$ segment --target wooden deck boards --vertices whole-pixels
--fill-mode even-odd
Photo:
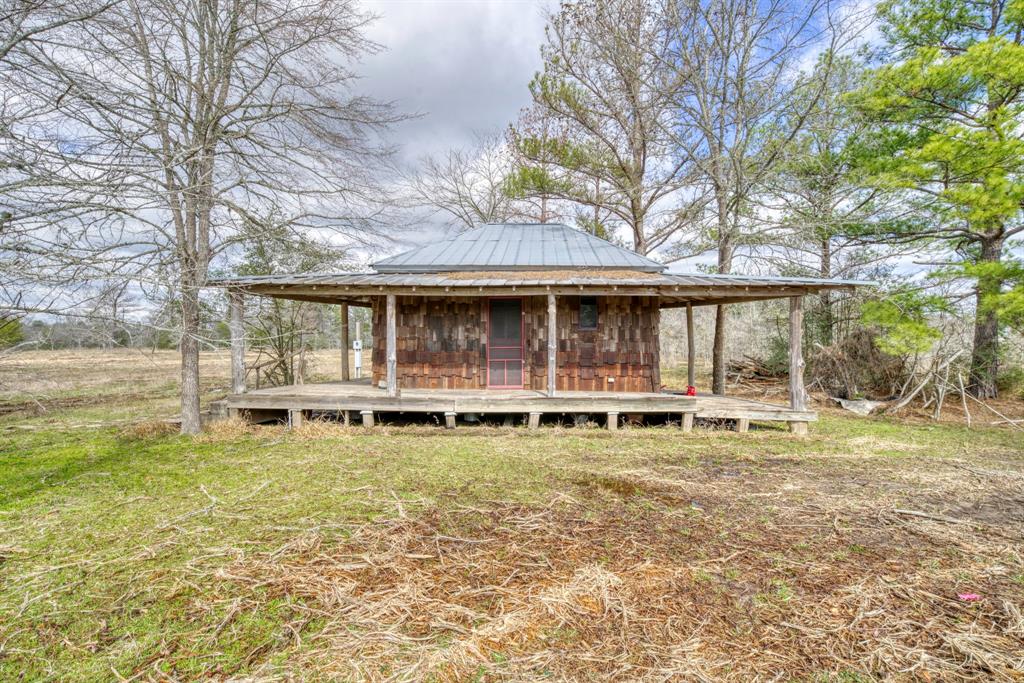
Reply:
[[[793,411],[789,407],[745,399],[714,395],[689,396],[665,393],[559,391],[554,398],[547,397],[544,392],[529,390],[451,390],[403,389],[399,397],[388,397],[385,391],[364,381],[321,383],[269,388],[227,396],[226,405],[229,410],[290,411],[353,411],[451,413],[459,414],[532,413],[556,414],[597,413],[693,414],[698,418],[710,418],[763,421],[808,422],[818,419],[814,411]]]

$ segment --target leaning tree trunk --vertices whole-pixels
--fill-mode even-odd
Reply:
[[[975,396],[982,399],[995,398],[999,392],[997,386],[999,345],[999,325],[998,316],[992,305],[992,299],[999,295],[1002,283],[998,276],[990,273],[982,273],[978,280],[975,293],[976,307],[973,346],[970,371],[970,392]],[[1001,259],[1002,239],[988,239],[981,244],[980,264],[998,263]]]
[[[199,286],[190,268],[186,267],[182,271],[181,282],[182,331],[180,348],[181,358],[181,434],[198,434],[200,429],[199,350]]]

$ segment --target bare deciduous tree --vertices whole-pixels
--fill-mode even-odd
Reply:
[[[59,93],[41,92],[31,87],[31,63],[23,58],[26,50],[33,46],[46,44],[58,30],[94,19],[122,0],[0,0],[0,117],[0,259],[5,265],[0,271],[0,320],[15,320],[30,311],[52,311],[56,287],[67,284],[68,277],[55,278],[59,284],[40,277],[31,263],[31,257],[42,245],[21,230],[24,226],[22,219],[28,215],[59,214],[68,207],[53,202],[40,204],[24,200],[27,190],[38,181],[36,155],[19,143],[24,127],[32,125],[41,115],[53,111]],[[68,263],[64,275],[76,268],[78,264]],[[65,299],[71,298],[72,292],[64,291]],[[64,217],[74,220],[73,214]]]
[[[34,215],[14,217],[28,227],[38,246],[29,259],[42,271],[72,262],[86,263],[84,275],[94,279],[134,279],[143,287],[171,283],[180,309],[182,372],[182,432],[199,430],[198,354],[200,342],[200,294],[212,261],[263,225],[273,224],[297,231],[332,232],[351,240],[379,240],[379,194],[372,171],[388,153],[374,133],[395,118],[390,108],[352,93],[351,61],[376,48],[360,33],[368,20],[349,0],[314,0],[304,3],[276,0],[125,0],[91,20],[55,28],[46,43],[16,48],[34,89],[55,96],[55,112],[39,116],[18,143],[37,160],[31,174],[53,182],[33,183],[32,204],[56,201],[81,207],[77,224]]]
[[[918,249],[918,245],[889,244],[884,248],[867,243],[863,237],[865,224],[902,219],[900,204],[894,194],[861,185],[854,170],[857,143],[869,124],[848,105],[845,98],[862,84],[864,67],[857,59],[848,55],[836,57],[827,67],[829,73],[809,82],[807,96],[817,98],[817,103],[809,113],[804,127],[784,152],[780,164],[767,176],[764,190],[752,199],[761,211],[778,218],[776,234],[771,244],[760,245],[755,259],[763,259],[783,273],[824,278],[858,278],[883,279],[895,258]],[[817,296],[817,306],[808,310],[806,319],[810,334],[809,339],[827,346],[853,330],[859,301],[856,295],[824,291]],[[819,97],[817,91],[819,82],[825,86]]]
[[[660,13],[666,22],[670,52],[667,60],[676,74],[675,113],[671,126],[682,154],[692,159],[698,169],[701,189],[695,194],[691,212],[702,217],[697,241],[690,252],[716,249],[718,273],[730,273],[737,248],[744,243],[744,230],[750,225],[751,201],[762,182],[780,160],[782,151],[800,130],[817,98],[799,84],[801,61],[824,40],[829,55],[834,52],[837,33],[831,30],[827,0],[812,0],[797,4],[774,0],[666,0]],[[722,393],[725,387],[726,307],[718,306],[713,351],[713,392]]]
[[[501,222],[528,218],[528,206],[508,194],[506,185],[513,168],[513,157],[505,141],[495,135],[480,135],[472,147],[451,149],[439,155],[426,157],[420,160],[420,169],[407,180],[413,203],[445,216],[449,224],[464,229],[471,229],[483,223]]]
[[[98,2],[87,0],[3,0],[0,4],[0,63],[4,62],[8,56],[17,46],[30,41],[41,41],[46,39],[46,35],[56,29],[75,23],[90,20],[122,0],[102,0]]]

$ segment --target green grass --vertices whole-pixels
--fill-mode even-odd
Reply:
[[[160,646],[189,632],[195,617],[187,610],[197,588],[176,586],[193,562],[216,565],[231,557],[211,552],[220,548],[270,549],[304,529],[317,528],[343,536],[345,526],[397,508],[414,510],[432,496],[450,497],[465,503],[495,497],[530,500],[547,486],[537,469],[517,466],[515,457],[481,440],[375,436],[308,442],[274,438],[246,438],[223,443],[197,443],[182,437],[127,441],[109,430],[80,432],[41,432],[0,441],[0,523],[9,555],[1,568],[6,578],[0,597],[5,624],[23,622],[41,630],[16,636],[20,649],[43,648],[48,666],[66,677],[88,680],[111,673],[108,664],[127,672],[135,669]],[[281,624],[273,609],[237,624],[230,641],[209,643],[227,669]],[[64,633],[73,641],[91,643],[105,637],[132,644],[95,655],[60,646]],[[21,657],[0,657],[0,680],[10,678],[27,663]],[[128,594],[126,605],[112,613],[107,606]],[[43,597],[22,611],[22,600],[32,594]],[[178,664],[183,674],[193,673],[187,660]],[[195,660],[194,665],[205,669],[210,662]]]
[[[275,429],[211,440],[172,436],[131,437],[113,428],[71,428],[67,425],[113,415],[132,415],[132,406],[95,406],[24,420],[4,419],[0,425],[14,428],[0,435],[0,680],[103,680],[148,671],[185,680],[209,674],[240,676],[283,662],[308,648],[320,622],[305,621],[298,639],[284,625],[295,620],[297,597],[264,596],[261,609],[232,615],[232,604],[246,589],[216,574],[238,558],[271,551],[312,531],[326,544],[345,540],[356,526],[371,519],[465,506],[485,508],[495,501],[538,507],[563,493],[584,501],[590,515],[613,502],[640,516],[666,509],[671,500],[622,474],[633,472],[702,476],[719,468],[746,473],[736,484],[771,476],[779,465],[829,484],[867,471],[911,477],[945,459],[991,454],[997,464],[1020,469],[1022,456],[1020,435],[1007,430],[969,430],[945,425],[906,425],[890,420],[824,416],[807,439],[795,439],[776,429],[745,434],[697,432],[688,438],[671,428],[630,429],[614,435],[598,430],[543,429],[538,432],[461,427],[454,432],[418,427],[359,430],[313,439]],[[783,609],[800,590],[785,580],[765,581],[755,603]],[[706,512],[686,500],[679,515],[733,528],[728,507]],[[694,573],[696,583],[720,585],[743,580],[739,569],[706,567]],[[850,542],[841,563],[858,562],[866,547]],[[766,504],[755,525],[770,526],[781,512]],[[613,561],[619,548],[606,540],[602,556]],[[567,626],[558,639],[575,642],[578,634]],[[814,553],[815,544],[801,540],[799,554]],[[490,665],[503,664],[507,655],[494,653]],[[834,680],[858,680],[857,673],[842,673]],[[686,542],[690,531],[683,527],[674,537]],[[815,493],[796,491],[793,500]]]

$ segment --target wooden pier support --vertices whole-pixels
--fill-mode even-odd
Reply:
[[[231,358],[232,394],[243,394],[246,390],[244,315],[244,304],[242,292],[235,290],[229,290],[229,323]]]
[[[456,412],[445,412],[445,425],[446,429],[455,429],[456,425]]]
[[[736,431],[739,433],[745,433],[749,431],[750,422],[750,418],[738,418],[736,421]]]
[[[608,430],[612,431],[616,431],[619,426],[619,412],[607,412],[607,426]]]
[[[694,328],[693,311],[692,304],[688,302],[686,306],[687,353],[687,380],[688,386],[695,386],[696,382],[695,377],[695,347]]]
[[[390,398],[398,397],[397,376],[396,310],[396,295],[387,293],[386,298],[386,395]]]
[[[807,393],[804,384],[804,370],[805,364],[802,354],[802,342],[803,320],[802,297],[796,296],[790,298],[789,362],[790,388],[790,408],[795,411],[807,411]],[[790,432],[799,435],[806,435],[808,430],[807,422],[789,422]]]
[[[293,429],[301,427],[304,421],[304,412],[300,409],[288,410],[289,420],[289,426]]]
[[[374,425],[374,415],[373,411],[360,411],[362,422],[363,427],[372,428]]]
[[[540,420],[542,413],[536,412],[532,412],[528,414],[528,429],[538,429],[540,424]]]
[[[682,413],[682,419],[681,426],[683,433],[688,433],[692,432],[694,423],[695,413],[692,412]]]
[[[348,304],[340,304],[340,331],[339,338],[341,350],[341,381],[350,381],[349,352],[349,318],[350,320]]]
[[[557,313],[556,296],[550,293],[547,298],[548,307],[547,316],[547,397],[554,397],[556,390],[556,379],[557,339]]]

